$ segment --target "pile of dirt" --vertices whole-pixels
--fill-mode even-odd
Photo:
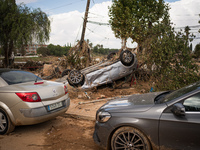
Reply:
[[[100,87],[95,88],[87,90],[79,89],[81,88],[76,88],[69,86],[68,85],[69,95],[72,100],[73,99],[92,100],[98,99],[105,98],[120,96],[125,96],[140,93],[144,93],[149,91],[150,90],[150,86],[147,84],[149,83],[141,82],[134,85],[130,86],[130,83],[126,83],[121,87],[117,88],[113,88],[109,86],[105,85],[104,85]]]

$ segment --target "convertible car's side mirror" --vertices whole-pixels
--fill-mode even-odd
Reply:
[[[183,104],[179,103],[175,103],[177,104],[174,104],[171,110],[175,115],[180,116],[185,116],[185,106],[184,108]]]

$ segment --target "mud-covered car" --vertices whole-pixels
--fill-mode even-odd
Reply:
[[[68,76],[67,79],[70,85],[73,86],[82,86],[82,89],[86,89],[98,86],[103,84],[107,84],[131,74],[137,67],[137,62],[136,55],[130,51],[128,50],[124,50],[120,53],[119,58],[115,59],[108,59],[92,66],[85,68],[79,71],[80,70],[65,70],[64,72],[69,75]]]
[[[179,150],[183,149],[192,150],[198,150],[200,147],[200,141],[199,143],[200,135],[200,82],[196,82],[180,89],[174,91],[160,92],[155,92],[143,94],[135,94],[126,98],[116,99],[108,102],[101,107],[99,109],[96,114],[96,119],[95,130],[93,136],[94,141],[99,145],[108,149],[117,150],[130,150],[134,149],[149,150]]]

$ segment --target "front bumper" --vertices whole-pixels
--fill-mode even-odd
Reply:
[[[95,129],[95,130],[93,134],[93,139],[96,144],[104,148],[105,148],[109,149],[110,145],[109,147],[110,141],[110,135],[113,135],[111,134],[113,129],[107,122],[105,123],[100,123],[97,121],[96,120]]]

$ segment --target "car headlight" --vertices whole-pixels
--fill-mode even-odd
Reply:
[[[111,117],[110,113],[106,112],[104,112],[100,111],[100,113],[99,111],[96,117],[97,121],[103,123],[108,121]]]

